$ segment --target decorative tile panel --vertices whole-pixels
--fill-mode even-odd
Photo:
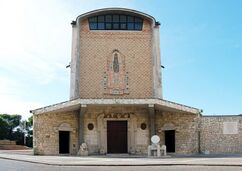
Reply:
[[[114,95],[118,95],[129,94],[128,80],[128,72],[125,71],[125,56],[116,49],[112,51],[112,54],[108,57],[107,61],[106,72],[104,72],[103,80],[104,94]]]

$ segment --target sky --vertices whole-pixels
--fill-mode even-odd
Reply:
[[[149,0],[121,0],[117,1],[109,0],[34,0],[0,0],[0,113],[21,114],[25,120],[30,116],[29,110],[69,100],[70,74],[70,69],[65,66],[69,64],[71,57],[71,39],[72,29],[70,24],[78,15],[95,9],[111,7],[120,7],[133,9],[144,12],[153,16],[161,23],[160,32],[161,63],[166,67],[162,70],[163,99],[202,109],[204,115],[229,115],[242,114],[242,21],[242,1],[238,0]]]

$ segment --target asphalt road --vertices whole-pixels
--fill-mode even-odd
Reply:
[[[55,166],[40,164],[36,164],[27,162],[23,162],[12,160],[0,159],[0,171],[211,171],[241,171],[242,167],[231,167],[211,166],[111,166],[105,167],[107,166],[72,166],[74,167],[66,166]]]

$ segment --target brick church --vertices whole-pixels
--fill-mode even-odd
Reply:
[[[156,135],[160,136],[160,145],[167,145],[167,153],[184,154],[193,154],[201,152],[222,153],[237,153],[242,152],[242,146],[235,145],[238,143],[242,144],[242,118],[238,116],[215,116],[203,117],[200,110],[195,108],[162,99],[162,81],[159,36],[159,23],[154,17],[139,11],[121,8],[107,8],[91,11],[79,16],[72,23],[72,40],[70,93],[70,99],[67,101],[37,109],[31,111],[34,117],[34,154],[47,155],[55,155],[64,154],[77,155],[81,144],[86,143],[88,155],[101,155],[117,153],[124,153],[138,155],[146,155],[151,136]]]

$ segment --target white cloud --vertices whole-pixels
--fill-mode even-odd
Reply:
[[[42,104],[28,101],[26,101],[23,99],[17,99],[16,96],[8,95],[3,95],[1,94],[0,102],[1,106],[1,110],[0,108],[2,114],[6,113],[11,114],[21,114],[23,119],[26,119],[31,116],[31,113],[29,113],[30,109],[37,108],[44,106]]]
[[[42,84],[47,84],[52,81],[61,77],[58,73],[63,72],[66,64],[70,61],[70,55],[71,25],[60,20],[63,19],[70,18],[70,15],[65,10],[61,11],[61,4],[48,2],[48,4],[40,1],[27,1],[29,0],[2,2],[0,12],[2,26],[0,32],[0,38],[1,36],[0,45],[1,48],[0,53],[0,68],[23,75],[31,80],[39,81]]]
[[[68,73],[65,68],[66,64],[70,61],[71,37],[71,25],[69,24],[72,19],[69,12],[65,9],[63,4],[58,1],[48,1],[12,0],[7,1],[0,1],[0,19],[1,23],[0,32],[0,107],[0,113],[12,113],[23,114],[25,118],[30,115],[29,110],[44,106],[39,102],[33,102],[23,96],[29,93],[28,87],[34,88],[31,84],[42,85],[52,84],[55,82],[68,82]],[[35,92],[43,92],[49,94],[43,89],[36,89]],[[39,99],[39,101],[44,101],[43,99]]]
[[[44,106],[41,104],[47,102],[48,96],[35,97],[40,100],[33,102],[29,99],[38,94],[51,94],[51,89],[46,91],[44,87],[56,86],[60,88],[60,84],[69,84],[69,71],[64,68],[71,59],[71,36],[72,30],[70,22],[82,13],[94,9],[111,6],[127,6],[130,0],[126,0],[114,2],[112,0],[102,1],[95,1],[75,0],[71,2],[56,0],[41,0],[37,1],[27,0],[0,0],[0,67],[0,113],[13,113],[24,114],[25,117],[30,115],[29,110]],[[70,90],[64,90],[67,94]],[[29,94],[30,87],[32,94]]]
[[[19,84],[18,82],[3,76],[1,76],[0,93],[0,113],[17,114],[21,114],[23,117],[23,119],[26,119],[32,115],[29,112],[30,109],[37,108],[43,106],[41,103],[33,102],[28,101],[18,96],[20,95],[19,90],[23,88],[24,85]]]

